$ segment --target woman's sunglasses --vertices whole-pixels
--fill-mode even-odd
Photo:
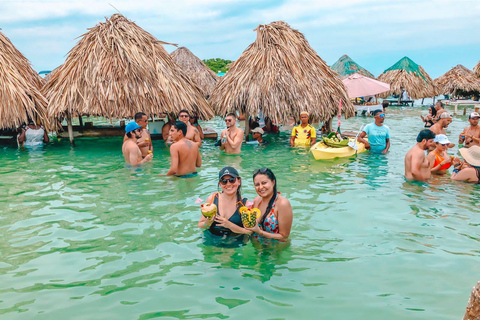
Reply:
[[[232,185],[235,182],[237,178],[232,178],[234,177],[227,179],[220,179],[220,183],[224,185],[226,185],[229,181]]]
[[[263,174],[268,173],[266,172],[270,170],[269,169],[265,167],[264,168],[256,169],[253,173],[253,175],[256,175],[260,173]]]

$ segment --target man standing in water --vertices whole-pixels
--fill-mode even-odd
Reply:
[[[189,120],[190,120],[190,115],[188,111],[186,110],[181,110],[178,115],[178,120],[186,124],[187,130],[187,134],[186,132],[185,138],[192,141],[196,143],[198,147],[201,147],[202,141],[200,137],[200,134],[196,127],[191,124]]]
[[[465,147],[468,148],[474,145],[480,146],[480,127],[478,126],[480,115],[479,113],[475,112],[474,112],[469,115],[469,119],[470,127],[468,127],[464,128],[463,132],[459,135],[459,144],[461,144],[465,143]]]
[[[437,118],[433,120],[437,121],[442,113],[448,112],[442,107],[444,106],[442,102],[441,101],[437,101],[434,107],[436,110],[437,111],[436,116]]]
[[[244,131],[236,126],[236,115],[232,113],[228,113],[225,119],[227,129],[222,131],[221,136],[221,141],[220,150],[224,150],[228,154],[241,154],[241,147],[243,140]]]
[[[125,128],[127,138],[124,142],[122,148],[122,152],[126,162],[131,165],[140,165],[149,161],[153,159],[153,154],[148,154],[144,157],[142,157],[142,153],[137,143],[138,139],[142,138],[142,127],[135,122],[130,122]]]
[[[149,132],[147,128],[148,122],[148,118],[146,114],[142,112],[140,112],[135,114],[135,122],[142,127],[142,137],[137,140],[137,144],[141,151],[142,155],[142,157],[144,157],[150,153],[153,153],[153,147],[151,141],[151,137]],[[124,138],[124,142],[129,138],[125,134]]]
[[[451,122],[452,124],[452,117],[449,113],[445,111],[440,116],[438,121],[433,125],[429,128],[435,135],[439,134],[443,134],[446,135],[445,127],[446,129]]]
[[[367,125],[365,127],[358,137],[357,141],[364,144],[366,149],[370,150],[371,153],[380,153],[385,154],[388,152],[390,145],[390,131],[388,127],[383,124],[385,119],[385,114],[382,110],[378,109],[373,111],[373,114],[375,122]],[[368,134],[368,141],[364,139]]]
[[[434,142],[435,134],[428,129],[423,129],[417,137],[417,144],[410,149],[407,153],[405,157],[405,178],[408,179],[420,181],[425,181],[431,177],[431,167],[429,162],[425,155],[425,151],[432,147],[435,143]]]
[[[188,178],[197,176],[196,168],[201,167],[201,158],[197,144],[185,138],[187,131],[187,125],[179,120],[173,124],[170,130],[170,136],[174,142],[170,147],[171,161],[171,165],[170,169],[167,173],[167,175],[174,175],[177,177]]]
[[[297,146],[306,146],[310,147],[316,143],[316,131],[313,126],[309,124],[309,113],[306,111],[302,111],[300,117],[301,123],[293,128],[291,135],[290,144],[292,147]]]

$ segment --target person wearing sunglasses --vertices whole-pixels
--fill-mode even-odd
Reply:
[[[136,123],[142,127],[142,133],[141,138],[137,139],[137,144],[141,151],[142,155],[142,157],[144,157],[150,153],[153,153],[153,146],[151,142],[151,137],[150,133],[147,128],[148,122],[148,117],[145,113],[141,112],[139,112],[135,114],[134,118]],[[125,134],[124,138],[124,142],[129,138]]]
[[[243,140],[244,133],[242,129],[238,128],[236,125],[236,116],[234,113],[230,113],[225,117],[225,121],[227,129],[222,131],[221,135],[220,144],[220,150],[224,150],[228,154],[241,154],[241,147]]]
[[[132,165],[140,165],[149,161],[153,159],[153,154],[148,154],[144,157],[142,157],[142,154],[137,142],[142,136],[142,126],[133,121],[125,126],[125,131],[127,138],[124,142],[122,148],[122,152],[124,157],[127,164]]]
[[[222,191],[213,194],[209,196],[206,203],[210,204],[213,203],[217,206],[217,214],[209,220],[202,215],[198,223],[198,227],[208,230],[209,234],[214,236],[237,241],[244,242],[249,239],[247,235],[252,233],[249,229],[244,229],[239,209],[247,204],[247,199],[241,197],[241,178],[237,170],[232,167],[225,167],[219,171],[219,180],[218,184]]]
[[[199,148],[201,147],[202,143],[202,142],[199,131],[198,132],[197,128],[190,123],[190,115],[188,111],[186,110],[181,110],[178,115],[178,121],[180,121],[186,124],[187,128],[187,132],[185,136],[185,138],[192,141],[196,143]]]
[[[364,144],[366,149],[370,150],[371,153],[383,154],[387,153],[390,147],[390,129],[383,124],[385,119],[385,113],[381,109],[373,110],[374,123],[371,123],[365,126],[363,130],[358,137],[357,141]],[[368,135],[368,141],[364,139]]]
[[[277,191],[277,180],[273,172],[267,168],[262,168],[254,171],[253,176],[254,187],[258,195],[254,200],[253,207],[260,209],[261,215],[255,227],[248,229],[255,233],[254,238],[263,243],[268,242],[268,239],[282,241],[287,241],[290,234],[293,218],[292,208],[290,202]]]

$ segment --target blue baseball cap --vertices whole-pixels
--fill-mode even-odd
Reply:
[[[128,133],[135,130],[142,127],[139,125],[134,121],[133,121],[128,124],[127,124],[125,128],[125,132]]]

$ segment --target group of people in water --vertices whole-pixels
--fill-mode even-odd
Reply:
[[[447,174],[449,168],[454,167],[450,177],[452,180],[465,181],[480,184],[480,127],[478,126],[480,114],[476,112],[471,113],[468,120],[470,125],[462,130],[458,138],[458,144],[464,146],[459,151],[464,161],[453,155],[448,155],[448,149],[456,146],[448,138],[446,134],[446,129],[453,120],[451,115],[443,108],[442,102],[438,101],[435,105],[429,109],[429,115],[422,117],[426,128],[420,132],[417,137],[417,143],[407,153],[405,157],[405,178],[420,181],[427,181],[434,174],[440,175]]]

